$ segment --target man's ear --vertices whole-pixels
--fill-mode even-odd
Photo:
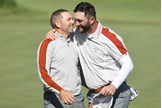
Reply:
[[[94,17],[90,17],[90,24],[93,24],[95,22],[95,18]]]
[[[56,21],[55,24],[57,28],[60,28],[61,26],[61,22],[60,21]]]

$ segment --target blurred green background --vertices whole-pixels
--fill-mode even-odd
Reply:
[[[40,43],[45,36],[45,35],[51,28],[49,21],[50,16],[52,12],[59,8],[63,8],[68,9],[73,16],[73,8],[82,0],[0,0],[0,58],[0,76],[1,74],[0,83],[0,108],[43,108],[42,85],[38,77],[37,67],[36,60],[37,49]],[[161,31],[160,4],[160,0],[93,0],[86,0],[95,6],[97,13],[97,17],[103,25],[112,28],[116,32],[123,38],[131,56],[134,63],[134,69],[128,79],[128,83],[136,87],[140,92],[140,96],[135,100],[131,102],[129,108],[160,108],[161,97],[160,88],[160,39]],[[86,97],[87,90],[83,88],[83,91]],[[85,104],[86,108],[87,108],[87,100],[85,96]]]

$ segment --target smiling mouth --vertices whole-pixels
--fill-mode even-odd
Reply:
[[[82,27],[80,26],[76,27],[79,29],[82,29]]]

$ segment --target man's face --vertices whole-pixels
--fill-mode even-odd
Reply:
[[[60,28],[65,32],[69,34],[72,32],[73,32],[73,28],[74,22],[72,18],[72,17],[69,12],[65,12],[61,13],[62,16],[63,17],[61,21],[61,27]]]
[[[90,28],[90,26],[89,19],[86,17],[84,12],[76,12],[74,15],[75,20],[75,24],[77,28],[79,31],[79,32],[83,33],[87,33],[87,32]]]

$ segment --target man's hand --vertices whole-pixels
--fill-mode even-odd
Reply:
[[[56,40],[56,36],[53,34],[56,32],[55,29],[50,30],[48,33],[47,33],[45,37],[52,40]]]
[[[100,92],[101,94],[107,96],[107,95],[112,96],[114,95],[117,89],[114,85],[110,84],[107,86],[103,87],[101,91]]]
[[[73,100],[74,96],[74,95],[68,91],[66,90],[61,90],[59,94],[61,101],[65,104],[70,104],[74,103],[74,98]]]

